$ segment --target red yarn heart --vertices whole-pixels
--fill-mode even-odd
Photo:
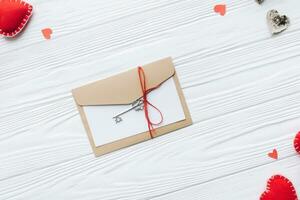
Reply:
[[[268,180],[267,187],[266,191],[261,195],[260,200],[298,200],[298,198],[295,190],[293,185],[288,179],[283,176],[279,175],[274,175]]]
[[[32,9],[33,9],[31,5],[21,0],[0,0],[0,34],[1,34],[7,37],[13,37],[19,33],[24,27],[30,18],[32,14]]]

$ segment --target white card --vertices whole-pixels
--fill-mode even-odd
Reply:
[[[90,129],[96,146],[100,146],[109,143],[128,137],[147,131],[148,131],[147,121],[146,120],[144,111],[137,111],[133,110],[128,112],[121,116],[123,120],[119,123],[116,123],[113,117],[118,114],[132,107],[131,105],[100,105],[98,106],[83,106]],[[153,126],[155,128],[171,124],[185,119],[185,116],[176,87],[175,83],[173,78],[170,78],[159,87],[148,94],[148,101],[159,109],[163,115],[163,122],[158,126]],[[150,106],[148,106],[149,110],[149,114],[151,121],[155,123],[160,121],[160,116],[158,112]]]

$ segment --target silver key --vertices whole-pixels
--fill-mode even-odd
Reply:
[[[121,116],[133,110],[138,111],[142,111],[143,109],[143,99],[139,98],[141,99],[139,99],[135,101],[131,104],[132,107],[114,116],[113,119],[114,119],[116,124],[122,122],[123,120]]]

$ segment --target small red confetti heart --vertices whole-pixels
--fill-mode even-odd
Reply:
[[[273,149],[273,151],[269,153],[268,154],[269,157],[274,159],[278,159],[278,153],[276,149]]]
[[[44,28],[46,29],[42,29],[42,33],[45,39],[51,39],[51,35],[53,32],[51,28]]]
[[[260,200],[298,200],[298,198],[295,189],[293,185],[288,179],[283,176],[279,175],[274,175],[269,179],[267,183],[267,187],[263,194],[261,195]]]
[[[21,0],[0,0],[0,34],[1,34],[7,37],[13,37],[17,35],[25,26],[29,20],[32,14],[33,9],[31,5]]]
[[[220,5],[216,5],[214,6],[214,10],[217,14],[218,13],[222,16],[224,16],[226,13],[226,5],[224,4],[218,4]]]
[[[295,137],[294,140],[294,147],[296,151],[296,152],[300,154],[300,132],[298,132]]]

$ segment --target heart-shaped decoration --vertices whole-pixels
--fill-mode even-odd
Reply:
[[[1,34],[7,37],[13,37],[17,35],[25,26],[29,20],[32,14],[33,9],[31,5],[21,0],[0,0],[0,34]]]
[[[280,15],[278,11],[276,10],[270,10],[267,14],[267,19],[270,29],[272,33],[273,34],[277,34],[285,30],[289,27],[290,23],[290,22],[289,18],[285,15]]]
[[[51,35],[53,32],[51,28],[44,28],[46,29],[42,29],[42,33],[45,39],[49,39],[47,40],[51,39]]]
[[[224,4],[218,4],[220,5],[216,5],[214,6],[214,10],[217,14],[218,13],[222,16],[224,16],[226,13],[226,5]]]
[[[261,195],[260,200],[298,200],[298,198],[295,189],[293,185],[286,177],[279,175],[274,175],[268,180],[267,184],[267,188],[265,192]]]
[[[298,132],[295,137],[294,140],[294,147],[296,151],[296,152],[300,154],[300,132]]]
[[[255,1],[259,4],[261,4],[265,1],[263,0],[257,0]]]
[[[278,153],[276,149],[273,149],[273,151],[269,153],[268,154],[269,157],[274,159],[278,159]]]

